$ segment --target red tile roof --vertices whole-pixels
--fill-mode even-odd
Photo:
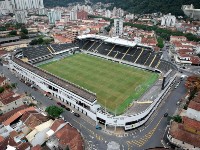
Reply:
[[[15,138],[13,138],[9,136],[10,137],[8,137],[1,142],[0,145],[0,150],[6,150],[7,149],[7,145],[13,146],[14,147],[18,150],[25,150],[32,145],[28,142],[20,142],[16,143],[14,139]]]
[[[39,145],[37,145],[33,147],[32,146],[31,150],[42,150],[42,147]]]
[[[17,119],[21,116],[26,112],[35,110],[35,108],[33,107],[29,107],[22,110],[19,110],[17,113],[13,114],[11,115],[13,116],[11,116],[6,120],[2,123],[5,125],[8,125]]]
[[[181,124],[175,123],[177,122],[172,122],[171,127],[169,132],[172,137],[181,141],[183,141],[187,143],[195,146],[196,147],[200,147],[200,135],[193,134],[189,132],[184,130],[183,127],[183,125]]]
[[[196,101],[191,101],[188,106],[188,108],[195,109],[193,110],[200,111],[200,103],[194,102]]]
[[[51,127],[51,129],[55,132],[60,125],[66,122],[62,119],[58,119],[56,120],[55,120]]]
[[[6,78],[6,77],[0,77],[0,84],[7,79]]]
[[[59,140],[59,145],[62,147],[66,147],[68,145],[70,150],[83,150],[83,140],[80,134],[76,129],[72,127],[68,124],[63,127],[63,128],[56,132],[56,136]]]
[[[199,63],[200,65],[200,58],[197,56],[191,56],[191,60],[192,64],[198,65]]]
[[[15,95],[13,95],[11,96],[0,100],[4,105],[6,105],[15,101],[19,100],[22,96],[20,95],[15,96],[17,95]]]
[[[30,112],[26,112],[24,115],[23,117],[22,115],[21,121],[23,121],[25,125],[29,127],[29,128],[33,130],[35,127],[49,120],[48,117],[45,116],[40,113],[39,113],[35,111],[28,111]]]
[[[200,122],[193,119],[191,119],[185,116],[183,116],[183,123],[184,127],[189,128],[191,128],[195,130],[200,131]]]
[[[197,95],[192,101],[194,101],[198,103],[200,103],[200,90]]]
[[[6,113],[1,116],[0,117],[0,122],[4,122],[5,121],[18,112],[18,111],[28,108],[28,106],[27,105],[23,105],[11,111]]]
[[[4,136],[3,138],[0,134],[0,143],[4,140]]]

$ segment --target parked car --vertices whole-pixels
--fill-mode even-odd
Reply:
[[[101,127],[97,125],[96,128],[98,130],[102,130],[102,127]]]
[[[70,111],[70,108],[66,107],[64,108],[68,111]]]
[[[59,102],[56,103],[60,106],[63,105]]]
[[[74,116],[79,117],[80,117],[80,114],[76,113],[74,113]]]

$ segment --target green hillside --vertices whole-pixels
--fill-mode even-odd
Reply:
[[[193,4],[195,7],[200,9],[200,1],[198,0],[90,0],[95,3],[100,1],[104,3],[107,2],[113,2],[114,4],[114,6],[123,8],[123,9],[133,13],[148,13],[161,12],[165,14],[170,12],[175,15],[183,15],[183,13],[181,9],[181,6],[184,5]],[[59,6],[67,6],[68,3],[77,2],[84,2],[84,0],[44,0],[44,4],[46,7]]]

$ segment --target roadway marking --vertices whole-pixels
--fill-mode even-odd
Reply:
[[[90,137],[93,137],[92,139],[95,137],[97,140],[102,141],[105,139],[101,136],[93,132],[95,132],[87,128],[87,127],[85,127],[84,125],[73,119],[71,119],[80,125],[80,127],[82,127],[85,128],[86,130],[89,131],[92,135],[89,135]],[[92,136],[92,135],[94,135]],[[93,136],[95,136],[93,137]]]
[[[164,117],[162,117],[153,129],[144,136],[140,138],[137,140],[128,141],[126,142],[129,148],[131,145],[134,145],[138,147],[141,147],[142,146],[151,138],[158,127],[160,123],[163,118]]]

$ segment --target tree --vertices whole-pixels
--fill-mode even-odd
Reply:
[[[34,39],[28,44],[33,45],[37,45],[38,41],[37,39]]]
[[[28,30],[25,28],[21,28],[21,33],[28,34]]]
[[[45,111],[49,114],[48,115],[55,118],[60,116],[60,115],[63,111],[63,109],[59,107],[55,106],[51,106],[47,107]]]
[[[21,32],[20,35],[21,39],[28,39],[30,37],[25,34],[26,33]]]
[[[13,35],[16,36],[17,35],[17,31],[15,30],[13,30],[9,32],[9,35]]]
[[[0,93],[4,92],[4,88],[0,86]]]
[[[182,123],[182,119],[181,116],[177,115],[175,116],[172,117],[172,118],[175,122]]]
[[[44,41],[43,38],[40,38],[36,41],[38,41],[38,44],[43,44]]]
[[[160,48],[163,48],[164,46],[163,39],[159,37],[158,36],[157,42],[158,42],[157,46]]]

